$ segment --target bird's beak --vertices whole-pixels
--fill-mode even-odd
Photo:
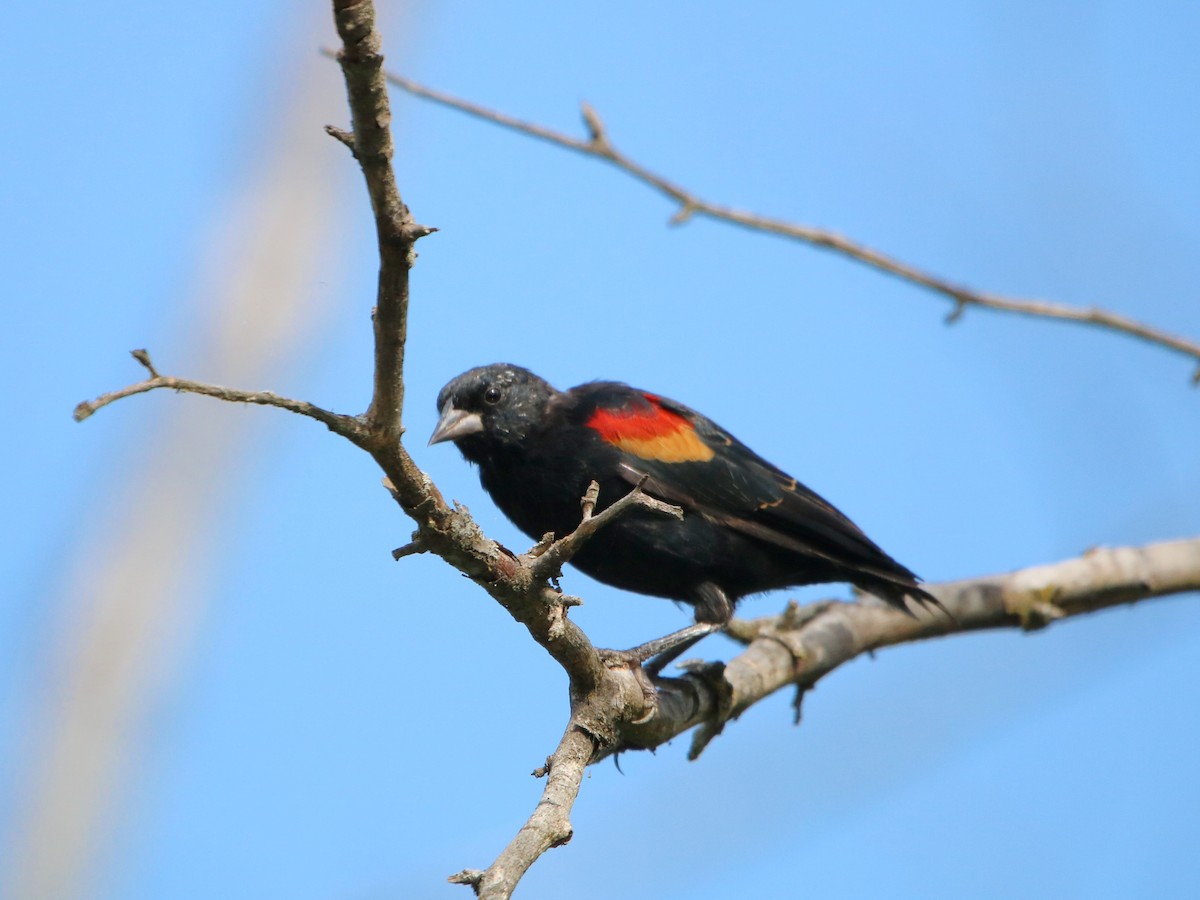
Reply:
[[[448,400],[442,408],[440,419],[427,444],[431,445],[450,440],[456,440],[465,436],[481,432],[485,429],[481,416],[477,413],[468,412],[454,407],[452,401]]]

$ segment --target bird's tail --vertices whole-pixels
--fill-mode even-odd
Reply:
[[[957,625],[956,619],[939,599],[920,585],[914,576],[910,579],[895,579],[873,578],[856,581],[855,586],[861,590],[877,597],[910,616],[916,617],[907,600],[912,599],[924,609],[935,608]]]

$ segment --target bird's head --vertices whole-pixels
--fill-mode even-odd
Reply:
[[[496,450],[517,449],[539,421],[549,400],[558,393],[551,385],[528,370],[515,365],[498,363],[469,370],[450,381],[440,392],[437,399],[440,419],[429,441],[429,445],[452,440],[467,459],[477,462]]]

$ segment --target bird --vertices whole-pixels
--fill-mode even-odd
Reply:
[[[600,512],[636,488],[683,511],[681,520],[636,507],[594,533],[570,562],[600,582],[629,591],[681,601],[694,607],[694,622],[724,627],[739,601],[747,595],[817,583],[847,582],[912,615],[905,598],[941,608],[914,573],[891,557],[831,503],[754,452],[725,429],[682,403],[614,381],[592,381],[562,392],[526,368],[498,362],[471,369],[448,382],[437,396],[439,419],[428,443],[453,442],[466,460],[478,467],[481,483],[503,514],[535,541],[550,532],[560,538],[576,529],[581,519],[581,499],[593,480],[600,486],[595,512]]]

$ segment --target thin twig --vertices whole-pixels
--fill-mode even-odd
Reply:
[[[581,110],[590,138],[577,138],[534,123],[528,122],[425,86],[389,71],[386,75],[387,81],[408,93],[555,145],[605,161],[666,196],[680,206],[670,221],[676,225],[698,215],[822,247],[945,296],[955,303],[946,321],[956,322],[968,305],[1022,315],[1075,322],[1122,333],[1187,356],[1197,366],[1191,381],[1200,385],[1200,343],[1159,329],[1119,314],[1094,307],[1079,307],[1038,299],[1011,297],[995,293],[977,291],[927,272],[859,242],[828,230],[806,226],[710,202],[653,172],[614,147],[597,112],[585,103]]]
[[[599,488],[598,483],[593,480],[581,502],[582,514],[580,525],[571,533],[547,546],[540,541],[528,555],[534,577],[545,578],[557,574],[563,565],[570,560],[597,531],[636,508],[679,519],[683,518],[683,509],[660,501],[644,492],[641,484],[598,514],[593,513],[597,501]]]
[[[246,403],[276,407],[320,421],[332,431],[356,443],[362,443],[363,427],[360,421],[354,417],[334,413],[310,403],[283,397],[268,391],[253,392],[229,388],[186,379],[155,374],[152,378],[77,404],[73,413],[74,421],[81,422],[100,409],[123,398],[157,389],[171,389],[179,392],[203,395],[229,402]],[[150,371],[154,372],[147,355],[144,360],[139,358]]]
[[[348,148],[356,160],[358,158],[353,133],[332,125],[326,125],[324,128],[325,132]]]
[[[401,420],[404,395],[403,370],[407,325],[409,271],[415,258],[413,247],[417,240],[435,230],[417,224],[401,198],[392,166],[393,142],[386,82],[382,70],[381,39],[376,29],[374,4],[357,0],[333,0],[335,23],[344,48],[336,56],[343,70],[352,117],[353,150],[363,172],[374,215],[380,259],[376,307],[373,315],[375,338],[375,369],[374,392],[367,416],[372,431],[383,440],[398,441],[403,431]]]
[[[152,377],[157,378],[160,374],[156,369],[152,362],[147,350],[143,348],[131,351],[131,356],[145,367],[149,372]]]

